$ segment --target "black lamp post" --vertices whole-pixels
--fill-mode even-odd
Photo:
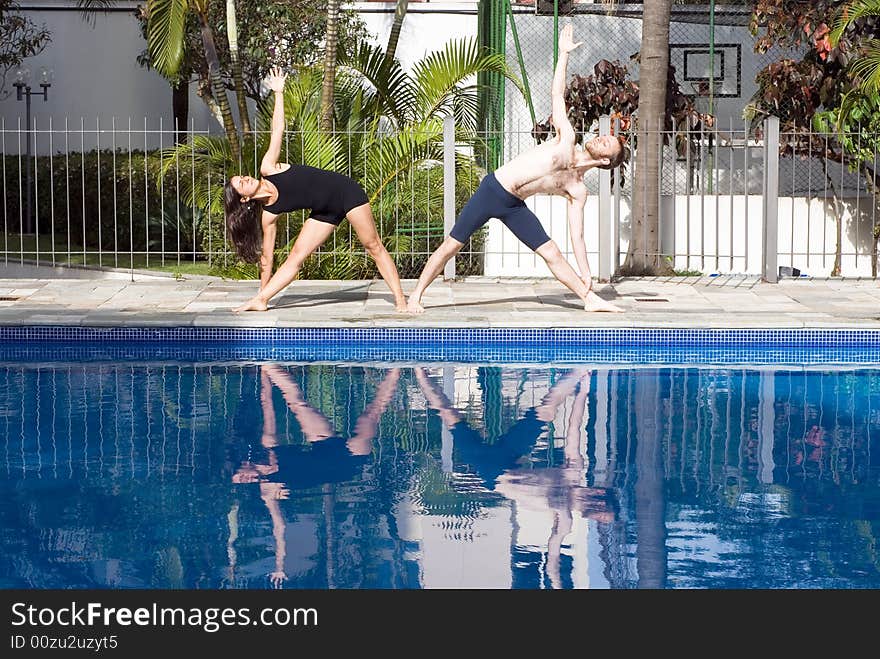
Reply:
[[[37,95],[42,96],[45,103],[48,97],[48,88],[51,84],[49,70],[41,69],[41,81],[39,85],[42,89],[38,91],[33,91],[29,83],[29,71],[25,69],[18,69],[16,79],[13,84],[16,88],[18,101],[26,100],[26,120],[27,124],[26,137],[26,160],[27,164],[26,175],[26,210],[23,220],[23,234],[30,234],[36,232],[32,214],[32,174],[31,151],[31,95]]]

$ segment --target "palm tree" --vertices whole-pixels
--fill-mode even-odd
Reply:
[[[327,26],[325,48],[321,102],[321,128],[325,131],[331,130],[333,126],[334,92],[337,61],[337,28],[339,9],[339,0],[328,0],[327,13]]]
[[[164,76],[171,77],[177,73],[183,59],[186,19],[190,9],[194,11],[199,21],[202,42],[209,71],[209,78],[213,97],[218,106],[226,136],[236,161],[240,160],[241,150],[237,130],[222,75],[213,32],[208,19],[208,0],[147,0],[148,23],[147,29],[148,48],[153,66]]]
[[[641,275],[648,274],[666,274],[671,267],[661,259],[659,248],[659,156],[662,145],[663,118],[665,114],[669,53],[669,31],[672,0],[646,0],[643,4],[642,32],[639,71],[639,103],[637,133],[636,167],[633,182],[633,207],[631,217],[631,234],[627,256],[621,270],[625,274]]]
[[[246,101],[241,62],[239,56],[237,23],[235,5],[235,0],[226,0],[226,10],[227,32],[234,88],[237,100],[240,119],[243,133],[247,136],[251,131]]]

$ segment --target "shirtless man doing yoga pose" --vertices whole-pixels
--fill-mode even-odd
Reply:
[[[484,177],[475,193],[462,210],[448,237],[429,258],[408,301],[407,309],[412,313],[423,313],[421,299],[425,290],[441,272],[446,262],[460,250],[471,235],[492,217],[497,217],[525,244],[543,258],[554,276],[582,299],[586,311],[620,312],[624,310],[598,297],[592,289],[593,281],[587,258],[583,234],[583,211],[588,195],[582,177],[591,168],[613,169],[623,162],[626,152],[620,139],[609,135],[597,137],[585,143],[583,150],[575,149],[575,131],[568,120],[564,97],[568,54],[581,44],[572,42],[572,25],[567,25],[561,32],[559,42],[559,56],[552,85],[552,121],[556,129],[556,137],[523,153]],[[567,261],[554,241],[550,239],[535,214],[525,206],[524,199],[539,193],[565,196],[568,200],[568,218],[574,254],[580,271],[580,276]]]

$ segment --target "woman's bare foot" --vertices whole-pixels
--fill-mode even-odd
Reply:
[[[601,298],[593,291],[590,290],[584,303],[584,310],[590,312],[624,312],[624,309],[610,303]]]
[[[406,300],[405,299],[395,301],[395,311],[399,313],[404,313],[408,312],[408,308]]]
[[[266,311],[268,308],[268,304],[257,296],[242,305],[234,309],[233,313],[238,313],[246,311]]]
[[[406,309],[408,313],[415,314],[420,314],[424,312],[424,307],[416,300],[411,297],[408,302]]]

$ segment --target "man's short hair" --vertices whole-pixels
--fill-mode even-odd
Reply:
[[[610,161],[608,165],[600,165],[596,167],[600,169],[611,170],[617,167],[621,164],[629,159],[629,151],[626,146],[625,141],[621,136],[617,136],[619,149],[615,156],[609,158]]]

